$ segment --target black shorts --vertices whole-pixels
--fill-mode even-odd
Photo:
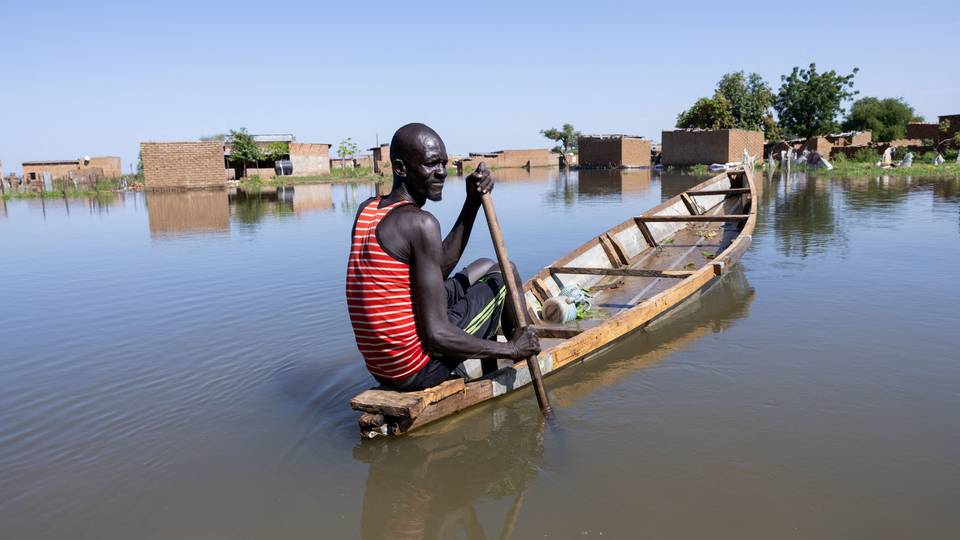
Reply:
[[[458,273],[443,282],[447,292],[447,314],[450,322],[467,333],[481,339],[494,340],[496,336],[505,300],[506,290],[502,274],[498,271],[486,274],[480,278],[471,286],[463,273]],[[410,391],[419,390],[435,386],[454,375],[466,378],[466,373],[461,369],[464,358],[446,357],[435,353],[425,366],[415,374],[401,381],[392,381],[376,377],[382,385],[400,390]]]

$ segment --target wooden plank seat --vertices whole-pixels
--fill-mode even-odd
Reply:
[[[554,274],[606,275],[615,276],[638,277],[675,278],[685,278],[693,274],[693,271],[659,270],[640,269],[630,268],[603,268],[581,267],[550,267],[549,271]]]
[[[413,420],[428,406],[454,394],[465,390],[465,380],[458,378],[445,381],[439,385],[421,391],[401,392],[380,387],[369,389],[355,396],[350,403],[351,408],[371,414],[381,414],[385,416],[400,419]]]
[[[704,190],[696,191],[687,191],[686,194],[692,196],[701,196],[722,195],[745,194],[750,193],[750,188],[732,188],[730,189]]]
[[[750,216],[746,214],[735,214],[731,215],[664,215],[638,216],[633,219],[644,222],[738,222],[747,221]]]

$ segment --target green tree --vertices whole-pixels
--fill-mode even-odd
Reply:
[[[734,120],[729,101],[723,95],[715,94],[713,98],[701,98],[696,101],[691,108],[680,113],[677,118],[677,128],[726,129],[734,127]]]
[[[359,150],[358,146],[348,137],[340,142],[337,150],[337,154],[341,160],[341,168],[345,168],[345,160],[348,158],[352,158]]]
[[[758,73],[751,73],[747,75],[742,71],[724,74],[717,86],[716,93],[723,96],[730,105],[730,109],[733,119],[734,128],[755,130],[762,129],[767,125],[765,121],[774,102],[774,95],[770,87]]]
[[[865,97],[854,102],[846,119],[843,124],[844,130],[872,131],[874,140],[881,141],[888,141],[905,138],[907,125],[910,121],[922,121],[922,118],[916,115],[914,109],[901,98],[889,98],[881,99],[874,97]]]
[[[249,134],[245,127],[238,130],[230,130],[229,135],[230,153],[230,160],[241,162],[242,172],[241,177],[246,176],[246,162],[255,162],[263,159],[263,155],[253,136]]]
[[[553,128],[542,130],[539,132],[547,138],[554,141],[558,144],[553,147],[550,151],[562,154],[573,153],[578,153],[578,139],[580,132],[575,130],[571,124],[565,122],[560,130]]]
[[[781,129],[789,136],[807,137],[836,131],[839,127],[837,119],[842,110],[844,102],[852,99],[858,92],[853,90],[855,74],[860,70],[856,68],[848,75],[839,75],[833,70],[821,73],[817,71],[815,63],[811,63],[808,69],[794,68],[790,74],[781,76],[782,83],[774,102]]]
[[[770,111],[774,101],[774,95],[770,87],[759,74],[740,71],[725,74],[720,78],[712,98],[701,98],[689,109],[679,114],[677,126],[683,128],[720,129],[736,128],[765,131],[767,140],[779,138],[779,130]]]
[[[229,136],[227,134],[219,133],[218,134],[201,136],[199,139],[201,141],[227,141]]]
[[[285,142],[276,141],[269,144],[263,153],[266,158],[270,160],[278,160],[289,153],[289,145]]]

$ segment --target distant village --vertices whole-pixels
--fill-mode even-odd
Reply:
[[[491,168],[569,167],[595,169],[609,168],[616,169],[694,166],[737,162],[745,152],[755,158],[781,156],[781,152],[808,153],[835,159],[840,155],[851,157],[864,150],[879,154],[889,147],[905,148],[918,153],[932,151],[941,142],[955,136],[960,130],[960,115],[944,115],[935,123],[914,122],[907,124],[907,138],[874,143],[871,131],[848,132],[766,143],[764,131],[738,129],[682,129],[663,131],[659,145],[640,135],[577,135],[577,152],[564,154],[548,148],[514,149],[470,153],[465,156],[451,156],[450,163],[461,172],[466,164],[483,161]],[[263,150],[280,147],[280,153],[273,159],[250,162],[230,158],[233,150],[230,140],[163,142],[141,142],[140,149],[143,189],[151,190],[221,189],[242,178],[313,177],[329,176],[332,170],[366,168],[382,176],[390,167],[390,147],[386,143],[353,156],[331,157],[331,144],[298,142],[293,134],[253,135],[252,140]],[[10,174],[3,177],[3,189],[51,190],[55,180],[69,180],[76,184],[87,184],[123,176],[121,158],[113,156],[89,156],[76,159],[23,162],[23,175]]]

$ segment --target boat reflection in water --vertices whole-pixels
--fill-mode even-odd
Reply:
[[[544,452],[545,422],[537,410],[521,398],[483,404],[470,411],[425,427],[402,438],[363,440],[353,449],[354,458],[369,465],[363,502],[361,534],[363,538],[450,538],[462,535],[468,538],[509,537],[523,508],[523,495],[540,470]],[[565,370],[546,382],[554,405],[559,408],[573,407],[583,397],[619,382],[713,332],[720,332],[746,315],[755,294],[739,265],[713,287],[679,305],[670,317],[630,336],[593,361]],[[500,508],[500,519],[482,524],[480,517],[495,513],[490,507]]]

